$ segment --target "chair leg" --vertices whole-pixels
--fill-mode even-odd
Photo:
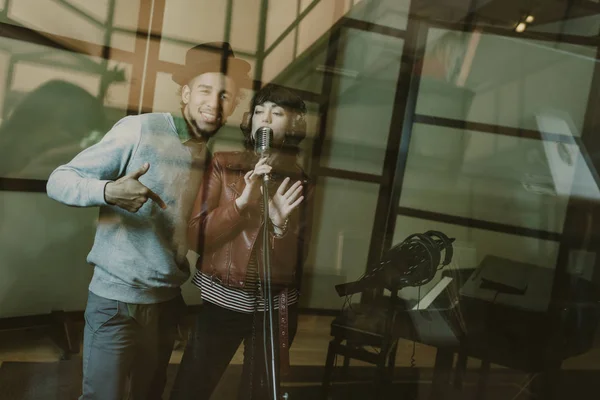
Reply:
[[[466,370],[468,359],[466,352],[461,350],[458,355],[454,378],[454,388],[461,390],[463,386],[463,380]]]
[[[343,366],[342,371],[342,375],[344,378],[348,377],[351,358],[348,354],[344,355]],[[347,341],[346,346],[349,348],[353,348],[353,347],[352,343],[348,342]]]
[[[437,349],[433,378],[432,381],[432,387],[429,398],[431,400],[440,400],[446,397],[445,395],[448,390],[449,379],[453,364],[454,353],[450,350],[442,348]]]
[[[346,356],[344,356],[344,367],[342,370],[342,375],[345,379],[348,375],[349,370],[350,372],[350,357]]]
[[[336,352],[336,348],[339,343],[338,339],[332,339],[329,344],[324,373],[322,384],[322,399],[327,400],[328,398],[332,375],[333,373],[334,363]]]
[[[384,388],[387,386],[386,373],[386,361],[387,359],[386,354],[381,354],[380,359],[377,364],[376,369],[376,375],[374,381],[374,395],[373,400],[377,400],[380,399]]]
[[[562,361],[548,361],[541,375],[533,381],[531,387],[532,397],[542,400],[553,400],[557,398],[557,385],[560,378]]]
[[[388,372],[389,380],[393,382],[394,374],[396,357],[398,344],[398,340],[396,340],[389,353],[388,358]]]
[[[487,386],[487,380],[489,375],[491,363],[488,359],[483,359],[481,362],[477,387],[476,400],[483,400],[485,397],[485,390]]]
[[[397,348],[397,341],[390,346],[390,339],[384,341],[384,343],[380,351],[379,359],[376,368],[376,374],[374,382],[374,399],[380,399],[384,390],[391,381],[393,377],[393,368],[395,364],[395,356]],[[390,363],[392,366],[392,374],[390,374]]]

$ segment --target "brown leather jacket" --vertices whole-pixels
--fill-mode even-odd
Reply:
[[[262,217],[260,207],[261,198],[254,204],[249,205],[241,214],[235,205],[235,199],[240,196],[245,186],[244,176],[246,172],[252,169],[257,160],[254,153],[247,151],[239,152],[215,153],[196,199],[188,229],[190,247],[201,255],[196,266],[205,274],[211,276],[223,285],[235,288],[244,288],[248,264],[253,249],[257,250],[258,269],[263,280],[263,252]],[[303,264],[306,259],[312,222],[312,198],[313,186],[309,184],[303,171],[297,164],[273,172],[269,192],[272,197],[286,175],[292,179],[290,185],[300,178],[303,182],[303,194],[305,198],[299,207],[290,215],[286,234],[281,238],[276,238],[271,232],[269,239],[272,284],[274,288],[299,287]]]

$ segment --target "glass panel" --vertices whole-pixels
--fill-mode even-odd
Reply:
[[[136,35],[135,31],[129,32],[121,32],[117,31],[111,35],[111,47],[120,49],[131,52],[135,51],[135,45]]]
[[[368,250],[374,218],[378,190],[377,185],[333,178],[318,178],[315,194],[316,211],[313,219],[312,234],[309,257],[304,269],[303,294],[302,298],[303,306],[313,308],[338,309],[344,301],[332,289],[334,285],[356,280],[364,273],[368,254]]]
[[[355,30],[346,30],[342,36],[340,53],[336,63],[337,70],[333,72],[334,86],[327,131],[327,140],[323,149],[321,165],[333,168],[380,175],[382,171],[393,108],[403,43],[401,39]]]
[[[316,2],[321,1],[319,0],[300,0],[301,5],[300,10],[300,12],[302,12],[309,6],[313,3]]]
[[[262,77],[262,80],[265,84],[277,78],[277,76],[285,70],[294,61],[294,35],[291,31],[286,37],[265,59]]]
[[[131,1],[127,0],[119,0],[115,2],[114,17],[112,22],[113,26],[113,34],[111,38],[111,47],[121,49],[132,52],[135,50],[135,42],[140,9],[140,0],[135,0]]]
[[[410,150],[400,202],[401,206],[440,213],[553,232],[561,232],[569,193],[560,193],[560,189],[553,180],[554,165],[552,159],[552,143],[548,143],[548,148],[543,141],[419,124],[414,124]]]
[[[93,208],[79,209],[64,206],[48,198],[45,193],[25,193],[0,191],[0,252],[2,259],[0,266],[0,318],[29,315],[47,314],[54,310],[76,311],[85,309],[92,269],[86,264],[86,257],[93,242],[97,222],[98,210]],[[24,213],[17,210],[29,210]]]
[[[266,43],[265,41],[266,48],[269,48],[283,33],[296,19],[296,0],[290,1],[275,1],[269,2],[267,14],[266,35]],[[290,36],[294,36],[293,31]]]
[[[104,45],[104,39],[105,27],[101,21],[94,22],[86,12],[79,13],[68,6],[52,0],[25,0],[21,1],[11,1],[7,16],[9,19],[5,22],[12,23],[16,22],[30,28],[75,39],[82,40],[98,45]],[[93,8],[103,14],[105,10],[100,6],[102,2]],[[64,23],[60,21],[69,21],[69,23]],[[52,18],[47,17],[52,14]]]
[[[282,84],[287,87],[298,89],[318,94],[322,92],[324,74],[319,68],[324,65],[327,52],[328,33],[323,38],[319,39],[311,48],[310,50],[300,55],[289,65],[285,65],[283,69],[274,79],[274,81]],[[266,63],[264,67],[269,67]],[[289,51],[289,45],[286,50]]]
[[[327,32],[337,20],[335,17],[336,6],[336,2],[330,1],[320,1],[302,20],[299,25],[298,32],[298,55],[302,54],[305,51]]]
[[[595,62],[595,49],[581,46],[564,44],[557,46],[550,43],[473,33],[463,33],[432,29],[427,44],[422,87],[418,96],[417,113],[421,114],[512,127],[536,130],[536,114],[541,111],[558,110],[568,115],[576,129],[575,134],[580,136]]]
[[[452,323],[452,334],[469,358],[478,358],[480,348],[494,366],[488,373],[488,386],[499,398],[542,397],[537,387],[556,393],[559,398],[588,399],[597,394],[588,373],[596,367],[600,259],[596,256],[600,229],[598,173],[600,145],[595,143],[598,101],[597,50],[593,42],[600,30],[596,0],[542,2],[365,0],[0,0],[0,213],[0,386],[15,399],[32,397],[55,398],[63,332],[77,344],[98,314],[84,312],[95,261],[89,249],[104,238],[96,233],[113,223],[117,237],[133,228],[141,239],[118,255],[107,251],[107,275],[116,277],[126,265],[144,265],[131,282],[147,278],[152,258],[166,248],[165,256],[143,289],[131,284],[127,290],[161,304],[164,285],[180,286],[186,305],[200,305],[207,291],[181,280],[186,256],[194,273],[198,255],[184,241],[189,223],[184,200],[198,190],[188,185],[180,192],[165,193],[181,181],[155,182],[157,167],[163,176],[181,163],[155,164],[140,180],[168,202],[168,207],[105,218],[115,207],[70,207],[50,199],[43,191],[49,172],[99,140],[119,118],[139,112],[179,112],[180,92],[171,75],[184,63],[187,50],[201,43],[228,40],[239,57],[261,67],[262,85],[271,81],[296,90],[307,104],[307,137],[298,158],[315,187],[308,258],[302,269],[297,333],[291,348],[292,374],[321,376],[332,332],[333,309],[355,317],[352,333],[385,325],[372,308],[349,308],[334,286],[358,280],[364,275],[368,255],[382,244],[376,242],[394,221],[394,245],[413,233],[436,229],[454,238],[454,260],[425,285],[400,290],[409,308],[441,280],[443,273],[480,269],[471,279],[452,287],[456,306],[450,313],[429,309],[413,313],[399,312],[402,340],[398,340],[396,367],[414,365],[438,371],[447,345],[437,322]],[[387,204],[386,189],[364,176],[393,177],[383,166],[391,128],[392,116],[406,113],[396,101],[400,65],[408,67],[421,62],[417,111],[406,162],[398,204]],[[335,25],[342,16],[402,32],[414,23],[428,31],[425,58],[416,61],[402,52],[418,34],[403,38]],[[243,90],[234,113],[207,146],[212,154],[243,150],[240,123],[254,92]],[[333,398],[370,398],[373,370],[351,361],[348,374],[358,379],[335,381]],[[198,314],[211,308],[205,303],[182,314],[168,372],[173,377],[187,341],[202,340],[192,333]],[[398,398],[409,387],[426,395],[440,383],[440,394],[452,391],[439,378],[419,383],[417,374],[407,374],[401,382],[391,382],[388,398]],[[561,362],[564,380],[530,378],[540,371],[509,372],[511,367],[522,367],[523,357],[549,372]],[[284,388],[291,398],[320,398],[322,387],[291,379]],[[240,377],[229,370],[210,398],[235,398]],[[467,363],[461,395],[465,398],[483,397],[473,379],[480,362]],[[234,229],[254,229],[268,219],[258,212],[243,214],[242,223],[225,232],[225,241],[237,234]],[[487,33],[441,30],[469,17],[467,9],[476,4],[475,27]],[[81,371],[74,362],[73,379],[58,379],[72,399],[81,395]],[[340,29],[335,60],[325,60],[333,26]],[[290,32],[264,60],[257,60],[257,48],[269,47],[287,28]],[[546,312],[553,287],[566,286],[556,304],[556,314]],[[81,189],[82,198],[96,197],[105,186],[100,181]],[[526,276],[526,289],[520,294],[509,293],[514,276]],[[529,13],[535,16],[521,36],[514,32],[516,21]],[[241,180],[223,192],[228,210],[242,185]],[[380,303],[358,293],[350,301],[366,307]],[[252,315],[240,317],[239,329],[252,332]],[[317,161],[313,155],[315,137],[326,138]],[[217,322],[209,327],[214,339],[225,335]],[[267,26],[261,26],[260,9],[269,4]],[[251,312],[260,294],[246,290]],[[299,9],[309,14],[296,26],[291,25]],[[232,356],[234,365],[243,363],[243,347]],[[364,349],[385,356],[370,339]],[[209,245],[201,256],[218,263]],[[589,46],[564,43],[575,35]],[[153,306],[122,308],[140,314]],[[489,260],[503,267],[488,275]],[[267,242],[273,246],[294,236],[289,235]],[[266,30],[266,43],[259,43],[258,31]],[[141,330],[154,328],[155,324],[139,324]],[[285,267],[278,256],[272,267]],[[543,270],[544,280],[529,273]],[[528,34],[551,40],[528,40]]]
[[[410,4],[410,0],[383,0],[375,4],[370,2],[356,1],[354,6],[347,15],[350,18],[373,23],[398,29],[406,29]]]
[[[102,46],[107,45],[113,48],[133,52],[140,4],[138,0],[105,0],[94,2],[89,2],[80,0],[59,2],[54,0],[24,0],[22,1],[11,1],[8,13],[0,18],[4,22],[10,24],[37,30],[61,36],[53,39],[65,46],[83,51],[91,55],[101,56]],[[115,6],[112,21],[107,20],[112,2]],[[70,21],[64,24],[60,21]],[[53,18],[48,18],[49,14]]]
[[[230,38],[231,43],[235,44],[235,50],[246,52],[250,54],[255,54],[257,50],[258,36],[260,17],[261,0],[234,0],[233,5]]]
[[[225,26],[227,1],[220,1],[202,0],[191,2],[184,0],[166,0],[163,27],[162,25],[159,59],[184,64],[186,51],[200,43],[224,41],[225,35]],[[231,44],[235,51],[235,43],[231,43]]]

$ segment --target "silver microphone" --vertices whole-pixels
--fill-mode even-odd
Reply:
[[[261,127],[256,130],[255,136],[255,153],[261,157],[266,155],[269,153],[273,139],[273,130],[268,127]]]
[[[261,157],[265,157],[269,154],[273,139],[273,130],[268,127],[261,127],[256,130],[255,135],[255,153]],[[269,180],[269,177],[266,173],[263,178],[265,182]]]

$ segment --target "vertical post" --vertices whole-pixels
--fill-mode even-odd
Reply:
[[[14,77],[16,58],[14,54],[10,54],[7,72],[5,82],[5,93],[2,114],[2,118],[5,119],[7,118],[11,110],[8,105],[12,102],[7,101],[7,97],[11,96],[11,84]]]
[[[383,167],[383,172],[371,238],[367,263],[367,271],[378,262],[385,251],[389,249],[391,245],[397,217],[397,211],[405,173],[409,147],[412,133],[422,66],[420,61],[423,57],[428,29],[426,23],[414,17],[415,4],[418,0],[413,0],[410,7],[405,38],[397,82],[393,113],[391,121]],[[362,298],[363,302],[369,301],[375,293],[365,293]]]
[[[320,166],[320,161],[323,151],[323,147],[327,133],[327,128],[329,109],[332,103],[333,80],[334,78],[333,74],[329,73],[335,67],[339,49],[339,44],[343,25],[338,25],[330,33],[327,45],[325,64],[325,72],[323,72],[323,78],[321,90],[321,97],[323,100],[319,105],[318,114],[319,112],[319,128],[313,143],[311,162],[311,174],[318,170]]]
[[[147,38],[147,52],[146,63],[143,75],[142,81],[141,112],[151,112],[153,108],[153,104],[157,77],[159,58],[159,53],[162,36],[162,30],[166,5],[166,0],[153,0],[153,8],[149,25],[149,34]]]
[[[266,31],[268,12],[268,4],[269,0],[262,0],[261,3],[259,21],[259,25],[255,66],[253,86],[253,90],[256,92],[261,88],[262,84],[262,75],[265,55],[266,41]]]
[[[146,55],[150,32],[151,16],[153,9],[153,0],[141,0],[139,10],[137,25],[136,36],[132,69],[132,80],[130,85],[128,103],[128,114],[133,114],[134,112],[141,113],[142,105],[142,87],[143,85],[142,76],[146,67]]]
[[[107,76],[109,59],[111,54],[111,45],[113,29],[115,6],[116,0],[110,0],[109,5],[108,13],[107,13],[103,43],[102,54],[102,58],[101,62],[103,75],[100,80],[99,95],[98,94],[99,99],[103,101],[110,83],[109,77]]]
[[[294,22],[296,25],[294,29],[294,45],[293,56],[293,60],[295,60],[298,54],[299,29],[299,23],[300,25],[299,19],[301,11],[301,0],[297,0],[296,11],[296,15],[295,22]]]
[[[233,0],[227,0],[227,2],[224,25],[225,23],[224,38],[224,42],[229,42],[231,35],[232,18],[233,8]],[[221,57],[221,70],[224,75],[227,75],[228,67],[228,54],[223,47]]]

